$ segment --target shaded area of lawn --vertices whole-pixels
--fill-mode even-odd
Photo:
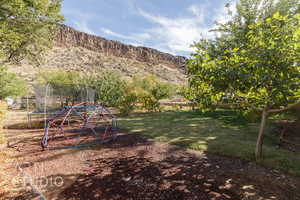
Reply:
[[[250,123],[239,117],[234,111],[220,110],[211,113],[183,112],[143,113],[135,113],[128,117],[123,117],[119,119],[119,126],[123,129],[135,133],[139,133],[157,141],[167,142],[172,144],[197,150],[204,150],[222,155],[236,157],[248,160],[254,160],[254,152],[257,134],[258,134],[259,123]],[[278,138],[270,134],[272,126],[269,122],[264,143],[264,160],[261,164],[269,167],[282,169],[292,173],[300,174],[300,154],[280,149],[277,148]]]

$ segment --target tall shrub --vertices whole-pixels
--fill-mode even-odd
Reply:
[[[8,72],[6,67],[0,66],[0,143],[4,141],[3,124],[6,112],[7,106],[5,100],[4,102],[5,98],[10,97],[14,97],[21,96],[26,94],[26,88],[27,90],[26,83],[22,79],[18,78],[16,74]]]
[[[22,96],[26,94],[27,89],[27,85],[25,81],[19,78],[16,74],[8,72],[6,67],[2,66],[0,66],[0,100],[4,100],[7,97],[13,97]]]
[[[139,101],[141,104],[143,109],[144,109],[151,112],[154,111],[160,111],[161,107],[160,100],[172,97],[174,94],[176,89],[175,88],[172,84],[158,80],[155,76],[151,75],[144,78],[135,77],[133,80],[134,85],[136,86],[136,90],[138,94]]]
[[[121,96],[118,101],[117,107],[119,108],[120,113],[127,115],[134,111],[136,109],[138,101],[138,94],[134,84],[131,82],[124,82],[124,84],[122,87],[122,91]]]

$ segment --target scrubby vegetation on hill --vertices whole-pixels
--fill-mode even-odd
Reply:
[[[104,53],[89,50],[82,47],[68,47],[70,48],[55,46],[54,48],[47,52],[43,64],[37,68],[33,66],[25,60],[18,64],[13,64],[9,65],[9,70],[16,73],[31,83],[34,83],[40,71],[49,71],[49,73],[57,71],[74,72],[86,72],[100,75],[108,70],[121,75],[130,78],[134,76],[146,76],[152,74],[164,80],[175,84],[182,85],[186,84],[186,76],[183,68],[176,68],[161,64],[157,64],[149,62],[141,62],[134,59],[125,58],[113,56],[108,56]]]

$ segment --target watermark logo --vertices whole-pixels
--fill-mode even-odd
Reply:
[[[13,185],[17,186],[26,187],[30,187],[35,186],[36,188],[43,189],[50,187],[61,187],[64,185],[64,181],[63,177],[59,176],[52,177],[36,177],[25,176],[21,177],[14,177],[12,180]]]

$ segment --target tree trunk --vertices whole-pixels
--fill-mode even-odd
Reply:
[[[255,155],[256,157],[256,161],[259,161],[262,157],[262,153],[263,139],[266,125],[267,121],[267,117],[268,113],[266,108],[265,107],[262,113],[262,116],[260,128],[259,133],[257,140],[256,147]]]

